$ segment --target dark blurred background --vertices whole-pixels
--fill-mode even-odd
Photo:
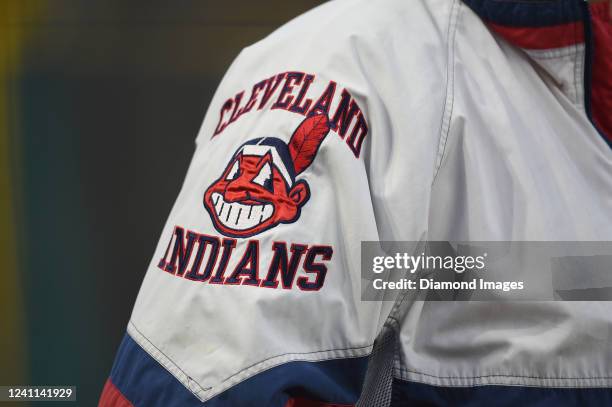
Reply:
[[[321,0],[195,1],[154,1],[0,0],[0,255],[1,265],[0,304],[0,385],[77,385],[78,406],[95,406],[122,337],[142,279],[164,223],[179,190],[194,148],[194,140],[214,91],[226,68],[243,47],[259,40],[290,19],[319,4]]]

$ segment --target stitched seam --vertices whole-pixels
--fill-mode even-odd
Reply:
[[[246,370],[259,364],[278,357],[294,355],[306,355],[318,353],[329,352],[366,349],[372,347],[372,344],[359,347],[336,348],[316,351],[306,352],[290,352],[282,354],[275,355],[259,361],[252,364],[247,367],[240,370],[236,374],[244,370]],[[129,322],[139,334],[145,339],[163,355],[171,361],[173,361],[156,346],[135,326],[133,322]],[[234,374],[223,380],[224,381],[236,375]],[[187,376],[187,374],[177,366],[178,369]]]
[[[140,337],[146,341],[148,345],[156,350],[160,354],[178,370],[184,375],[187,380],[182,380],[173,373],[170,369],[166,367],[166,364],[149,354],[152,357],[163,367],[169,372],[178,380],[181,382],[187,381],[188,386],[185,387],[189,388],[189,380],[193,381],[198,388],[203,392],[210,390],[210,387],[205,388],[201,386],[194,380],[183,370],[167,355],[159,348],[147,337],[137,328],[133,321],[130,321],[129,324],[140,336]],[[142,346],[135,338],[131,338],[133,339]]]
[[[574,104],[582,108],[584,102],[580,99],[580,95],[579,86],[581,86],[578,74],[581,69],[582,58],[577,45],[576,40],[579,36],[579,34],[577,26],[574,26],[574,46],[573,48],[575,52],[574,57],[574,87],[575,99]]]
[[[443,159],[446,150],[446,146],[450,127],[454,104],[454,85],[455,65],[454,61],[455,55],[455,42],[456,32],[458,24],[459,14],[461,10],[461,3],[456,0],[454,0],[452,6],[449,18],[449,25],[447,33],[447,59],[445,99],[440,126],[440,135],[435,167],[432,182],[432,186],[437,178]]]
[[[364,350],[372,347],[372,344],[367,346],[352,348],[345,348],[325,350],[320,351],[304,352],[301,353],[297,352],[286,353],[273,356],[254,363],[221,380],[221,384],[222,383],[249,369],[253,368],[260,364],[264,363],[270,360],[286,356],[299,355],[306,355],[318,353],[322,353],[339,351],[356,350]],[[323,360],[331,360],[338,359],[341,357],[330,357],[332,358],[320,359]],[[362,356],[349,356],[349,359],[358,357]],[[283,362],[278,364],[279,365],[287,362]],[[261,371],[270,369],[267,368]],[[274,365],[273,367],[278,365]]]
[[[289,356],[295,356],[334,352],[366,350],[372,348],[373,344],[357,347],[339,348],[307,352],[293,352],[276,355],[267,358],[254,363],[219,381],[217,387],[222,384],[248,370],[273,359]],[[167,355],[147,338],[136,326],[132,320],[129,324],[150,346],[154,348],[178,369],[187,379],[193,381],[204,393],[209,391],[214,387],[202,387],[184,371]],[[284,361],[274,365],[265,368],[253,374],[238,381],[231,386],[232,387],[257,374],[283,364],[293,361],[299,361],[299,359],[294,359],[289,361]],[[323,357],[315,361],[332,360],[342,358],[354,358],[361,357],[366,355],[360,356],[349,356]],[[166,367],[165,364],[154,357],[154,359],[175,377],[179,382],[184,382]]]
[[[308,360],[293,359],[288,361],[283,361],[266,367],[256,371],[236,381],[230,385],[222,389],[218,394],[219,394],[257,375],[276,367],[287,363],[299,361],[306,361],[316,363],[316,362],[339,359],[351,359],[369,356],[371,350],[366,354],[358,356],[340,356],[323,358],[314,361]],[[308,352],[306,353],[289,353],[272,357],[256,363],[246,368],[239,370],[234,374],[220,381],[216,387],[222,387],[223,384],[231,380],[246,371],[258,365],[275,358],[278,357],[294,355],[303,355],[311,353],[320,353],[318,352]],[[371,345],[360,348],[337,349],[340,350],[347,350],[352,349],[354,350],[371,348]],[[215,396],[214,394],[203,400],[205,401]],[[330,352],[334,350],[322,351],[320,352]]]
[[[584,43],[578,43],[556,50],[548,50],[544,51],[536,50],[524,50],[531,58],[536,59],[556,59],[564,57],[573,56],[577,52],[579,52],[580,48],[584,46]]]
[[[577,79],[578,61],[578,52],[576,44],[574,43],[573,47],[572,47],[575,52],[573,56],[574,62],[573,66],[574,84],[573,83],[574,89],[573,88],[574,97],[573,99],[574,105],[581,103],[578,100],[578,83]],[[574,27],[574,38],[578,37],[577,36],[576,30]]]
[[[433,383],[430,381],[422,378],[412,377],[406,379],[398,377],[394,377],[394,380],[405,382],[413,382],[426,384],[432,386],[459,388],[472,388],[488,386],[509,386],[532,387],[553,389],[555,388],[566,389],[607,388],[610,386],[607,384],[594,384],[590,383],[580,384],[572,383],[568,384],[560,383],[546,383],[540,382],[530,383],[526,382],[517,384],[515,383],[509,383],[503,380],[481,382],[463,383],[458,384],[445,382],[437,383]]]
[[[576,50],[578,63],[576,69],[577,79],[576,84],[577,82],[576,94],[577,102],[581,109],[586,115],[586,107],[584,97],[585,97],[585,93],[584,89],[585,85],[584,76],[584,72],[586,53],[586,46],[580,47],[576,44]]]
[[[440,376],[407,369],[401,368],[401,373],[412,373],[425,376],[442,379],[475,379],[493,377],[521,378],[530,379],[553,380],[578,380],[601,379],[612,379],[612,376],[594,376],[572,377],[556,377],[534,376],[522,375],[500,374],[479,375],[471,376]]]

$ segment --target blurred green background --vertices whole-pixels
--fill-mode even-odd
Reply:
[[[193,150],[195,137],[211,97],[226,68],[243,47],[260,39],[290,19],[319,4],[320,0],[198,1],[154,1],[0,0],[0,255],[1,265],[0,302],[0,385],[77,385],[78,406],[94,406],[111,366],[142,279],[165,220],[179,190]]]

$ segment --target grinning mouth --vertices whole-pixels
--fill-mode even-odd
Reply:
[[[247,205],[236,202],[226,202],[221,193],[212,193],[211,200],[214,206],[214,210],[220,223],[229,228],[236,230],[245,230],[261,224],[272,216],[274,212],[274,208],[272,204],[251,205]]]

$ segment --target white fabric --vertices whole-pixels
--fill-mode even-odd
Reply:
[[[588,121],[581,100],[583,46],[550,51],[544,62],[494,36],[471,10],[457,0],[404,1],[336,0],[317,8],[282,27],[267,38],[245,49],[232,65],[214,97],[197,139],[197,148],[183,186],[167,222],[135,305],[129,329],[135,339],[203,401],[270,367],[292,360],[319,360],[367,355],[393,304],[360,301],[360,241],[373,240],[612,240],[612,151]],[[202,203],[203,191],[220,176],[237,148],[250,139],[269,134],[287,141],[305,116],[282,109],[271,109],[284,83],[261,110],[254,108],[213,137],[225,101],[244,89],[246,98],[256,82],[290,70],[316,75],[307,95],[316,99],[332,80],[338,84],[331,111],[338,105],[341,89],[346,89],[358,104],[370,127],[358,159],[347,145],[350,129],[344,139],[330,131],[311,165],[295,179],[309,182],[310,196],[295,223],[283,223],[248,239],[238,239],[237,252],[243,251],[248,240],[258,239],[262,267],[270,263],[271,243],[281,241],[334,247],[324,286],[318,291],[270,289],[241,285],[213,285],[176,277],[157,268],[176,226],[221,238]],[[401,310],[401,348],[396,376],[437,385],[506,384],[548,386],[612,386],[612,303],[523,303],[519,304],[406,302]],[[228,269],[241,259],[233,256]]]

